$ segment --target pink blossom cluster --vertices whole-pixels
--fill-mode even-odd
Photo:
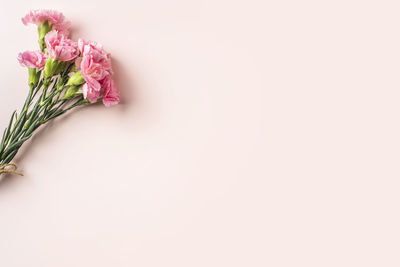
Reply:
[[[118,103],[120,98],[120,94],[112,77],[113,74],[110,54],[105,51],[100,44],[80,39],[76,42],[68,38],[66,34],[69,28],[69,23],[64,20],[64,16],[57,11],[45,10],[39,11],[32,11],[22,19],[24,24],[33,23],[39,26],[47,21],[53,26],[51,31],[47,32],[45,36],[45,47],[44,51],[27,51],[20,54],[18,58],[21,65],[31,68],[36,68],[42,71],[45,66],[46,60],[50,57],[52,61],[61,62],[66,62],[70,64],[75,64],[75,71],[79,71],[84,81],[82,85],[82,91],[83,97],[92,103],[96,102],[101,98],[105,106],[109,107]]]

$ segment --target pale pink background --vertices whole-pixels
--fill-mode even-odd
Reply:
[[[110,110],[100,106],[88,107],[63,117],[41,130],[16,159],[26,177],[9,177],[0,184],[0,267],[135,266],[157,267],[284,266],[400,266],[400,167],[400,21],[398,1],[262,1],[194,0],[32,1],[4,2],[0,12],[1,59],[0,74],[0,127],[5,126],[13,109],[21,105],[27,92],[26,71],[17,64],[16,55],[23,50],[36,48],[36,29],[22,26],[20,19],[30,8],[54,8],[63,12],[73,23],[76,36],[100,41],[113,54],[117,83],[122,92],[123,104]]]

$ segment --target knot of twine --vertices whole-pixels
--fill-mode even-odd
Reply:
[[[17,171],[18,166],[16,164],[12,163],[7,163],[9,164],[5,164],[1,166],[0,167],[0,174],[16,174],[22,176],[23,176],[23,174]]]

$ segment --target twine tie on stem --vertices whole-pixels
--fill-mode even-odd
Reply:
[[[23,174],[17,171],[18,167],[16,164],[12,163],[7,163],[9,164],[5,164],[1,166],[0,167],[0,175],[3,174],[16,174],[22,176],[23,176]]]

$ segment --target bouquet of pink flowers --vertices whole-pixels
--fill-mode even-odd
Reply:
[[[40,50],[20,53],[18,57],[20,64],[28,69],[29,77],[28,83],[29,91],[24,104],[20,112],[14,111],[7,127],[4,131],[0,144],[0,173],[13,173],[22,175],[17,169],[17,165],[11,162],[24,142],[26,142],[40,126],[76,107],[102,102],[107,108],[119,102],[120,95],[112,78],[113,74],[110,55],[97,43],[80,39],[76,42],[68,38],[70,23],[65,20],[62,13],[50,10],[32,11],[22,18],[24,25],[35,24],[38,28]]]

